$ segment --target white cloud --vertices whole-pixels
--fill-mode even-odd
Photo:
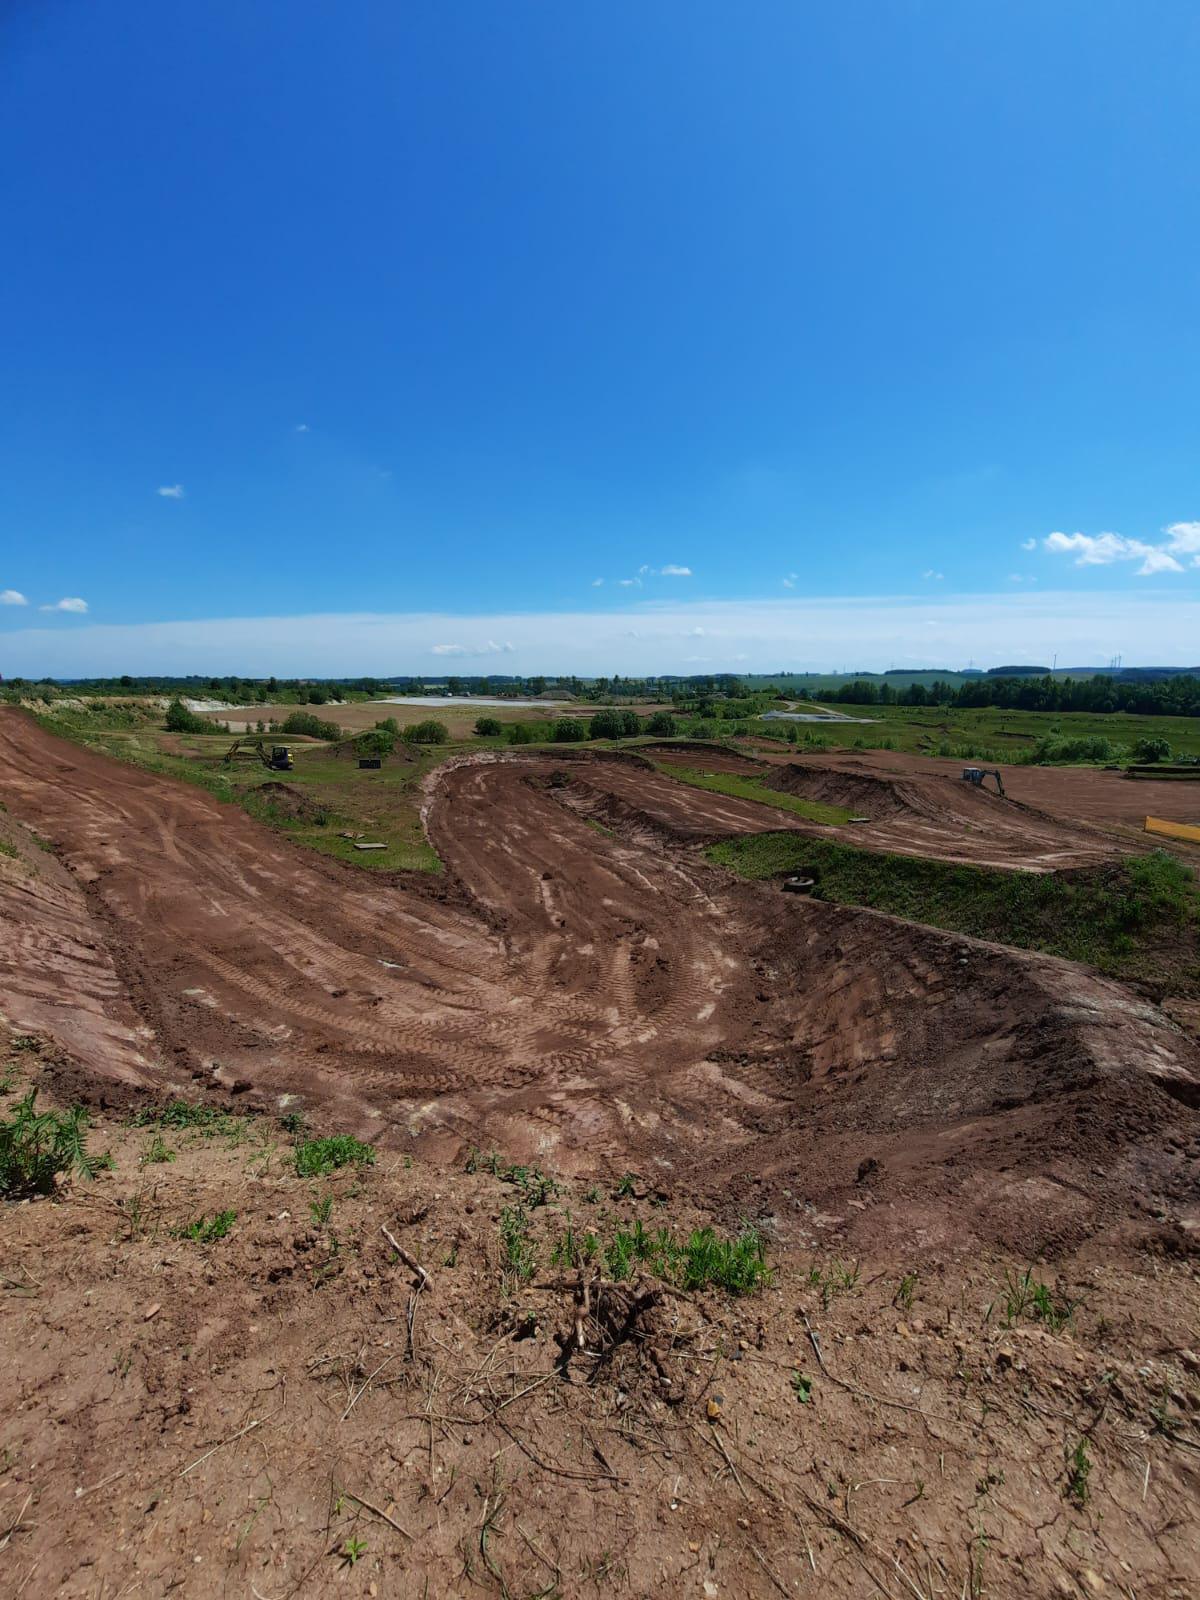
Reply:
[[[666,564],[661,570],[661,575],[669,577],[689,577],[693,576],[692,568],[686,566],[673,564]]]
[[[1103,566],[1123,562],[1138,561],[1137,575],[1143,576],[1166,572],[1184,572],[1184,564],[1179,557],[1191,557],[1189,565],[1200,568],[1200,522],[1178,522],[1165,527],[1166,539],[1160,543],[1151,543],[1112,532],[1090,535],[1079,532],[1069,534],[1058,531],[1052,532],[1044,541],[1044,548],[1053,553],[1074,555],[1076,566]]]
[[[311,430],[308,424],[302,422],[296,425],[294,431],[299,434],[309,433]]]
[[[183,485],[177,483],[173,485],[160,486],[156,491],[158,496],[172,500],[182,500],[185,496],[185,491]]]
[[[1200,521],[1172,523],[1164,530],[1167,535],[1167,548],[1172,552],[1178,554],[1189,554],[1193,556],[1192,566],[1200,566]]]
[[[625,588],[638,587],[642,587],[640,576],[633,578],[627,578],[618,580],[618,585]]]
[[[1013,660],[1047,661],[1055,649],[1062,666],[1097,665],[1120,650],[1127,663],[1194,665],[1200,630],[1200,594],[1149,588],[1041,591],[1027,584],[991,593],[924,592],[919,596],[807,597],[798,592],[754,601],[641,601],[591,610],[473,615],[426,613],[246,617],[126,624],[95,623],[86,619],[69,628],[43,623],[4,630],[6,675],[225,674],[234,659],[242,673],[315,676],[420,671],[422,661],[469,658],[511,662],[514,673],[643,674],[679,670],[701,642],[688,631],[702,626],[722,662],[745,655],[744,669],[776,673],[783,663],[796,670],[827,670],[842,663],[881,670],[892,664],[997,665]],[[440,641],[456,641],[450,654],[430,655]],[[936,632],[936,661],[926,657]]]
[[[1021,542],[1021,549],[1028,552],[1033,551],[1037,545],[1037,539],[1032,537]]]
[[[88,604],[84,599],[76,597],[65,597],[54,603],[42,605],[39,609],[44,612],[60,612],[80,614],[88,612]]]
[[[14,589],[6,589],[0,592],[0,605],[13,606],[25,606],[29,604],[25,595]]]
[[[597,578],[592,581],[591,587],[596,588],[603,586],[605,580],[602,578]]]
[[[489,655],[515,653],[516,648],[509,640],[501,643],[489,638],[480,647],[474,648],[455,643],[449,644],[436,644],[431,647],[431,654],[446,657],[479,657]]]
[[[923,580],[944,581],[944,573],[932,569],[927,569],[922,574]]]
[[[795,588],[798,576],[794,571],[785,576],[781,581],[783,587],[790,590]]]

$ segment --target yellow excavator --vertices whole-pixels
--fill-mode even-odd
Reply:
[[[257,760],[272,770],[281,771],[291,770],[295,767],[291,747],[280,745],[267,746],[261,738],[242,738],[235,741],[223,758],[223,764],[232,765],[239,760]]]

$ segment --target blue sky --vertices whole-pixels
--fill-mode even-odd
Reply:
[[[117,670],[433,671],[457,657],[501,670],[665,670],[991,663],[1024,655],[1176,662],[1200,658],[1200,471],[1197,444],[1200,10],[1190,2],[878,0],[865,3],[396,5],[387,0],[209,0],[200,8],[137,0],[20,0],[0,11],[0,165],[6,204],[0,290],[6,311],[0,473],[0,672]]]

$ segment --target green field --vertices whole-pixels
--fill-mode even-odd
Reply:
[[[1200,893],[1192,870],[1162,851],[1116,864],[1056,874],[1015,873],[876,852],[788,832],[745,836],[709,846],[707,858],[745,877],[761,881],[803,871],[817,877],[817,897],[839,904],[872,908],[909,920],[1016,947],[1045,952],[1090,964],[1115,977],[1153,981],[1169,993],[1200,994]]]
[[[1105,714],[1026,712],[988,708],[973,709],[837,705],[835,709],[851,717],[871,719],[871,725],[796,723],[800,748],[883,748],[930,756],[944,755],[959,759],[994,760],[997,764],[1016,762],[1045,738],[1076,739],[1102,738],[1129,751],[1140,740],[1159,737],[1168,741],[1173,754],[1200,755],[1200,718],[1137,715],[1120,712]],[[771,724],[754,723],[756,732]]]

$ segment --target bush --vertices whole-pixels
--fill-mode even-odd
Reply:
[[[341,730],[336,723],[320,719],[310,712],[301,712],[297,711],[288,715],[281,724],[279,731],[285,734],[302,735],[334,742],[339,741],[342,736]]]
[[[322,1176],[351,1163],[357,1166],[373,1165],[375,1161],[375,1149],[351,1135],[342,1135],[304,1141],[296,1146],[294,1154],[295,1169],[299,1177]]]
[[[359,757],[370,759],[384,759],[392,754],[396,741],[396,735],[389,730],[379,727],[364,731],[354,740],[354,747]]]
[[[403,736],[406,741],[419,744],[441,745],[449,741],[449,730],[445,724],[435,719],[427,719],[421,722],[406,726],[403,731]]]
[[[495,737],[503,734],[503,725],[499,719],[491,716],[480,716],[474,724],[474,733],[480,737]]]
[[[524,745],[536,742],[536,736],[533,728],[527,724],[513,723],[508,725],[507,734],[507,740],[510,745]]]
[[[621,713],[613,709],[601,709],[591,717],[588,726],[588,734],[591,739],[614,739],[622,736],[622,726]]]
[[[654,736],[670,738],[675,736],[677,731],[677,725],[674,717],[668,712],[661,711],[651,715],[646,724],[646,732]]]
[[[1132,752],[1134,761],[1140,763],[1155,763],[1161,761],[1171,761],[1172,751],[1169,741],[1163,737],[1141,739],[1135,744]]]
[[[587,730],[585,724],[577,718],[559,718],[553,725],[553,742],[581,742],[587,738]]]
[[[375,729],[390,733],[395,736],[399,737],[400,733],[400,726],[397,720],[394,716],[390,716],[382,720],[378,721],[374,724]]]
[[[170,703],[166,713],[165,726],[168,731],[186,733],[210,733],[217,731],[211,723],[189,710],[178,698]]]
[[[1100,736],[1069,738],[1045,736],[1018,758],[1022,764],[1047,765],[1081,763],[1112,763],[1124,759],[1126,748]]]
[[[16,1104],[11,1118],[0,1122],[0,1195],[9,1198],[52,1193],[59,1175],[73,1172],[87,1179],[94,1177],[102,1161],[88,1155],[86,1147],[87,1115],[81,1106],[64,1113],[48,1112],[38,1114],[35,1109],[36,1089],[31,1091]]]

